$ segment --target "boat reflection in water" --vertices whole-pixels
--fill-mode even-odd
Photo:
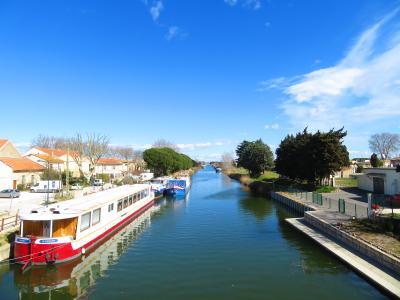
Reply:
[[[86,255],[80,259],[71,262],[58,265],[39,268],[33,268],[21,275],[20,266],[13,266],[14,276],[14,283],[19,288],[19,299],[50,299],[55,296],[62,296],[63,299],[75,299],[86,294],[89,288],[94,285],[97,279],[103,276],[104,272],[112,265],[117,262],[119,258],[131,245],[134,240],[150,226],[152,215],[159,210],[159,205],[151,207],[114,235],[102,243],[92,251],[88,251]]]

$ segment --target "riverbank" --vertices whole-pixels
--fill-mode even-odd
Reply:
[[[292,193],[288,192],[276,192],[283,187],[277,185],[278,179],[270,179],[262,180],[249,178],[246,174],[232,173],[226,174],[231,178],[238,181],[256,194],[263,196],[270,196],[276,201],[302,215],[301,219],[287,219],[286,221],[345,262],[380,288],[393,296],[400,298],[400,250],[400,241],[384,233],[372,232],[361,232],[362,222],[368,215],[367,203],[347,203],[325,198],[320,194],[311,192]],[[341,211],[341,205],[345,208]],[[347,206],[347,214],[344,212]]]

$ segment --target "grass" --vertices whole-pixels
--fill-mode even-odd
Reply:
[[[335,191],[336,189],[335,187],[329,186],[320,186],[316,188],[315,192],[320,193],[330,193]]]
[[[336,185],[342,187],[357,187],[358,185],[357,179],[351,178],[337,178],[336,180],[335,178]]]

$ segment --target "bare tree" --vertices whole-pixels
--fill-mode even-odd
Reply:
[[[370,151],[379,153],[382,160],[390,158],[392,154],[400,149],[400,135],[398,134],[386,133],[378,133],[380,134],[375,134],[370,137],[369,142]]]
[[[134,157],[134,151],[132,147],[126,146],[113,146],[115,147],[110,147],[110,151],[112,155],[126,162],[132,161]]]
[[[53,149],[61,149],[63,150],[67,148],[68,144],[68,138],[51,136],[39,134],[38,136],[31,141],[31,146],[34,147],[39,147]]]
[[[104,157],[109,151],[109,141],[110,141],[109,137],[99,134],[93,133],[91,134],[87,134],[87,139],[85,143],[85,153],[90,162],[90,166],[89,168],[91,178],[94,174],[95,168],[100,158]]]
[[[179,151],[179,147],[175,144],[171,142],[164,139],[159,139],[155,141],[152,146],[154,148],[168,148],[172,149],[176,151]]]
[[[83,139],[81,135],[82,134],[77,133],[74,137],[69,139],[68,142],[68,146],[70,153],[70,155],[73,159],[76,164],[77,164],[80,174],[81,177],[84,177],[83,166],[82,168],[84,157],[85,159],[86,147],[86,143]]]
[[[225,170],[231,170],[233,167],[234,159],[232,154],[228,152],[224,153],[223,152],[221,159],[222,157],[222,168]]]

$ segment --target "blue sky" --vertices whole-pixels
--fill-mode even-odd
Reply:
[[[399,132],[400,94],[400,2],[385,0],[308,1],[258,0],[125,0],[13,1],[0,1],[0,99],[2,106],[0,122],[0,137],[8,138],[21,147],[26,146],[38,134],[68,136],[78,132],[97,132],[109,135],[113,144],[132,145],[137,149],[144,148],[160,137],[178,144],[183,152],[200,159],[218,159],[223,152],[232,152],[241,140],[261,138],[275,148],[287,133],[293,133],[307,126],[312,130],[345,126],[349,134],[345,141],[352,157],[368,155],[368,136],[380,131]]]

